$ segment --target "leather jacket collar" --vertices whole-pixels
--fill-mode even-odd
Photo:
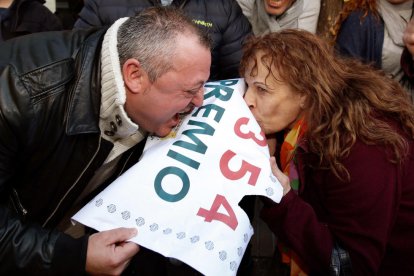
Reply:
[[[71,99],[68,104],[67,109],[68,122],[66,132],[69,135],[74,135],[84,133],[99,133],[100,131],[98,123],[99,121],[99,110],[101,99],[101,84],[100,55],[102,42],[106,29],[97,32],[89,37],[80,50],[75,55],[75,66],[81,66],[79,80],[75,85],[71,93]],[[84,87],[89,87],[91,93],[82,93],[82,90],[87,89]],[[90,72],[90,74],[84,73],[85,72]]]

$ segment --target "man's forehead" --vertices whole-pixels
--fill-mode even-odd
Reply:
[[[177,68],[173,68],[162,75],[154,81],[154,85],[161,86],[165,86],[184,89],[191,89],[202,86],[207,82],[209,75],[200,73],[201,72],[195,72],[190,70],[186,71],[182,71],[175,69]]]

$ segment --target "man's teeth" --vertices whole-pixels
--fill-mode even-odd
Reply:
[[[178,116],[180,119],[186,116],[187,115],[189,114],[187,113],[178,113]]]
[[[185,115],[189,114],[192,110],[190,108],[189,110],[185,110],[178,113],[180,115]]]

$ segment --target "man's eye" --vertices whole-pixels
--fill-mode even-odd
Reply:
[[[197,96],[198,90],[196,91],[197,90],[194,90],[190,91],[186,91],[185,96],[185,97],[189,98],[193,98],[196,94]]]

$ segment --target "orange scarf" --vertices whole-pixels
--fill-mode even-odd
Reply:
[[[306,125],[304,122],[303,117],[296,122],[294,126],[290,131],[286,133],[283,143],[281,147],[280,157],[281,167],[282,171],[289,177],[291,186],[293,190],[297,193],[300,185],[298,173],[295,162],[296,161],[295,156],[296,151],[298,142],[305,132],[306,130]],[[308,274],[302,270],[299,265],[298,257],[290,250],[283,245],[279,244],[278,246],[282,256],[282,262],[290,266],[290,275],[299,276],[303,276]]]

